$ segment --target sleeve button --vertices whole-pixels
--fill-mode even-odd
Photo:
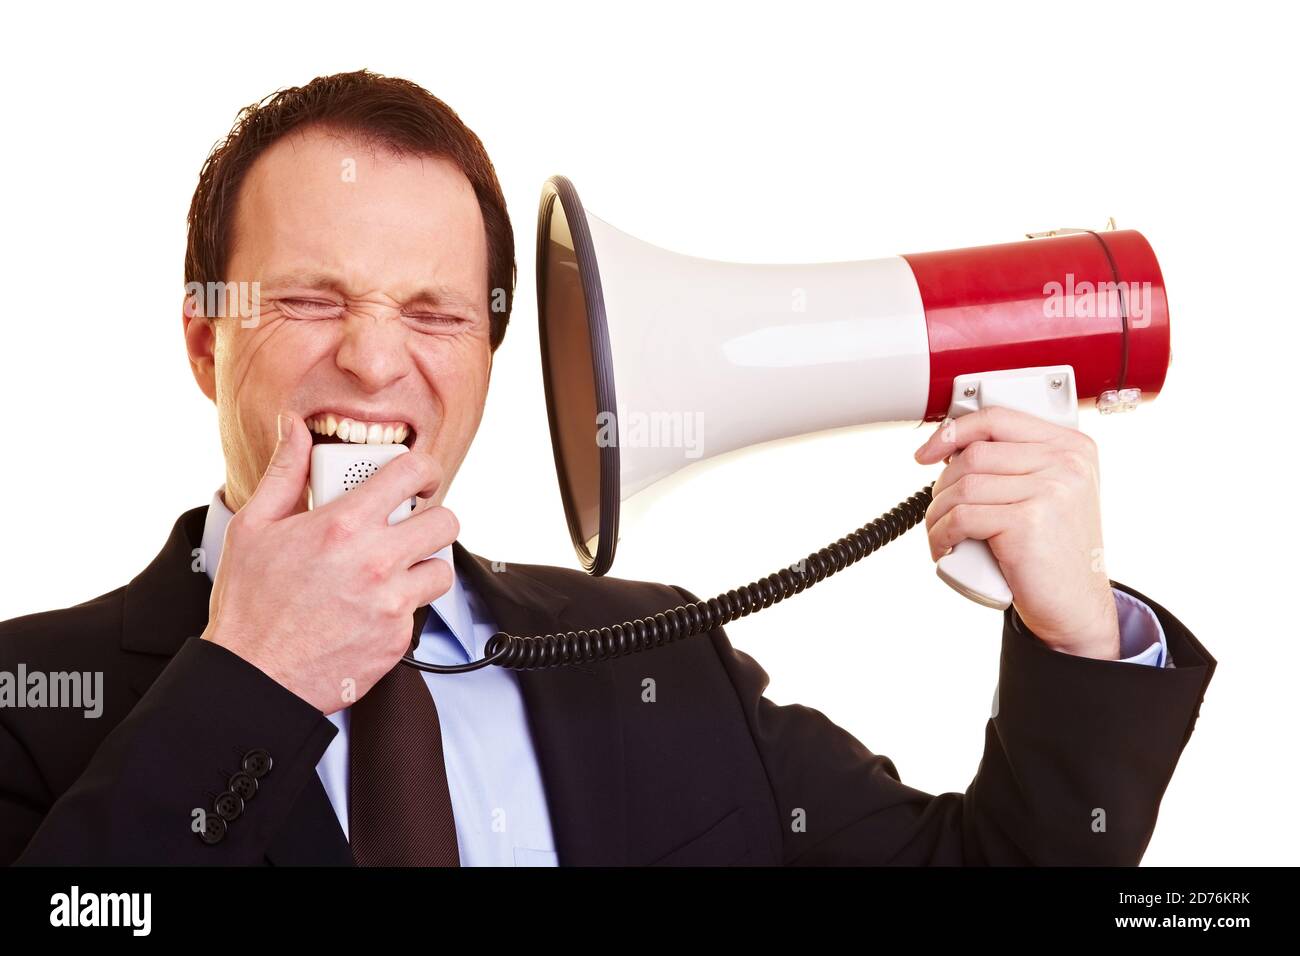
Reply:
[[[199,834],[200,838],[205,844],[212,845],[219,843],[224,839],[228,831],[228,827],[226,821],[214,813],[205,814],[205,824],[203,830]]]
[[[272,769],[272,759],[267,751],[259,748],[248,751],[244,756],[242,762],[242,769],[255,778],[260,778],[264,776]]]
[[[223,820],[227,822],[233,821],[241,814],[244,808],[244,800],[239,796],[229,790],[215,797],[213,804],[214,811]]]
[[[230,779],[228,789],[245,801],[252,799],[257,794],[259,785],[257,779],[249,773],[240,771],[234,774]]]

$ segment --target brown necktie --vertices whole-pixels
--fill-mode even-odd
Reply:
[[[415,669],[399,662],[350,708],[349,835],[354,861],[361,866],[459,866],[460,862],[437,710],[423,675]],[[431,607],[426,605],[414,614],[412,648],[417,644]]]

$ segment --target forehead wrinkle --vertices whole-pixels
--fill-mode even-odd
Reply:
[[[292,286],[308,288],[327,288],[344,294],[348,294],[346,283],[341,277],[327,271],[303,269],[305,270],[292,270],[275,274],[265,281],[267,285],[273,289],[277,287]]]

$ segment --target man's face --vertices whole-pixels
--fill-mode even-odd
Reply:
[[[481,418],[491,367],[485,230],[472,185],[452,163],[441,158],[397,156],[321,129],[287,135],[260,156],[246,175],[238,196],[227,282],[259,283],[258,316],[186,320],[186,337],[196,380],[217,406],[226,466],[226,503],[237,511],[250,497],[275,448],[277,411],[292,410],[308,421],[315,442],[340,440],[339,425],[348,420],[346,441],[398,441],[437,458],[445,476],[439,494],[422,508],[440,503],[467,452]]]

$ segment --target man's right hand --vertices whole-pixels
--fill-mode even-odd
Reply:
[[[386,519],[404,499],[433,497],[442,481],[438,464],[429,454],[413,452],[396,457],[360,487],[317,509],[296,513],[307,483],[311,448],[310,434],[300,416],[281,415],[278,446],[252,497],[229,522],[210,600],[209,622],[202,636],[240,656],[327,715],[350,705],[366,693],[410,648],[413,612],[448,591],[453,580],[450,566],[440,559],[424,560],[456,539],[460,529],[453,513],[441,506],[423,508],[391,527]]]

